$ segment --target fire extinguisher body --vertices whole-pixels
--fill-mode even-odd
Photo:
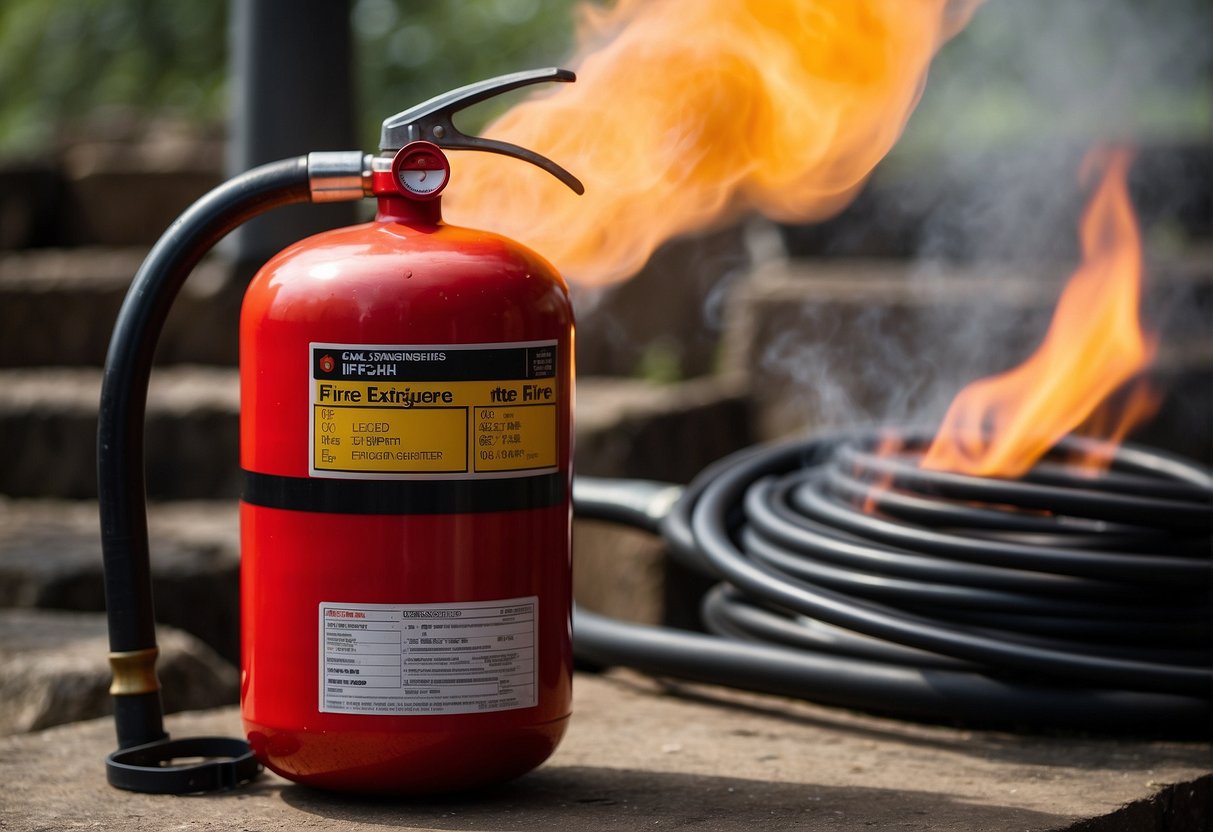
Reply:
[[[522,774],[547,759],[563,734],[571,706],[570,572],[573,321],[566,286],[544,259],[500,236],[444,225],[436,205],[388,197],[372,223],[317,235],[288,248],[264,265],[247,290],[241,316],[241,462],[247,481],[241,508],[242,574],[242,713],[249,742],[263,764],[290,779],[320,787],[369,792],[420,792],[466,788]]]
[[[288,778],[318,787],[364,792],[417,793],[466,789],[516,776],[542,763],[558,745],[571,711],[571,521],[573,317],[566,284],[543,258],[502,236],[444,225],[437,202],[452,173],[443,149],[489,152],[537,165],[580,195],[585,187],[571,172],[532,150],[458,130],[453,115],[495,95],[537,83],[575,81],[568,70],[549,68],[504,75],[448,91],[383,120],[378,155],[328,150],[258,166],[223,183],[193,203],[151,249],[122,304],[107,357],[98,417],[98,482],[118,750],[106,757],[106,779],[119,788],[162,795],[229,789],[256,778],[263,764]],[[376,221],[311,237],[274,256],[255,276],[246,292],[240,322],[241,428],[242,713],[247,741],[220,737],[173,739],[165,732],[158,680],[144,485],[142,424],[151,362],[166,314],[191,269],[224,234],[266,211],[289,204],[360,200],[378,198]]]

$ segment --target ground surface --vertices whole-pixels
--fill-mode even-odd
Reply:
[[[1211,754],[1206,744],[1078,738],[1030,738],[903,723],[804,704],[698,686],[679,687],[680,696],[649,680],[626,672],[577,677],[574,720],[564,743],[548,765],[516,782],[481,794],[430,800],[371,800],[316,792],[267,774],[242,791],[186,799],[119,792],[105,784],[102,761],[114,742],[110,721],[98,720],[0,740],[0,829],[251,830],[357,830],[382,828],[456,830],[600,830],[653,828],[711,830],[782,829],[1080,830],[1208,830]],[[169,730],[176,736],[238,732],[240,723],[235,708],[170,717]]]

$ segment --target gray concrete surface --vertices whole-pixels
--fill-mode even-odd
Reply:
[[[98,613],[9,609],[0,611],[0,698],[0,734],[22,733],[110,714],[112,707],[108,691],[112,676],[107,658],[109,650],[105,615]],[[170,627],[159,627],[156,635],[160,652],[156,670],[164,688],[163,704],[169,712],[222,706],[239,701],[239,671],[196,637]]]
[[[158,619],[198,637],[232,663],[239,663],[239,538],[237,505],[233,500],[156,503],[149,506],[152,580]],[[0,616],[5,608],[98,611],[105,609],[98,507],[95,501],[15,500],[0,497]],[[661,540],[641,532],[598,521],[575,522],[575,597],[590,609],[636,621],[656,624],[668,620],[665,610],[678,586],[671,586]]]
[[[102,371],[95,367],[0,369],[0,458],[7,460],[0,472],[0,493],[18,497],[54,497],[80,499],[96,496],[96,430]],[[148,494],[151,498],[180,500],[238,496],[240,488],[238,465],[239,431],[238,415],[239,387],[236,369],[202,366],[175,366],[153,372],[149,387],[144,431]]]
[[[239,536],[235,501],[183,501],[149,506],[149,533],[153,589],[158,620],[192,633],[231,662],[239,663]],[[98,508],[96,502],[52,500],[7,500],[0,496],[0,607],[36,608],[87,611],[105,610]]]
[[[631,476],[686,481],[711,461],[750,442],[746,389],[734,380],[713,377],[662,386],[630,379],[583,378],[577,382],[577,471],[602,476]],[[88,367],[0,368],[0,489],[0,495],[88,499],[96,495],[96,422],[102,370]],[[234,498],[240,494],[239,451],[239,380],[236,368],[190,365],[157,368],[151,375],[145,421],[145,450],[148,494],[152,499],[175,500]]]
[[[515,782],[482,793],[421,800],[356,798],[313,791],[267,774],[245,790],[212,796],[177,798],[123,793],[105,784],[102,760],[113,744],[112,725],[103,719],[0,741],[0,828],[17,832],[51,829],[202,830],[366,830],[387,828],[445,830],[569,830],[695,829],[700,830],[870,829],[1084,831],[1209,829],[1210,764],[1209,745],[1082,738],[1031,738],[904,723],[801,703],[701,686],[678,687],[679,697],[657,682],[619,670],[602,677],[577,677],[574,719],[565,742],[547,765]],[[169,727],[175,737],[240,731],[235,708],[170,717]]]
[[[972,380],[1009,369],[1034,351],[1049,324],[1058,294],[1074,267],[1074,262],[1014,266],[1001,263],[953,264],[893,260],[821,259],[766,262],[752,270],[729,304],[723,352],[727,369],[748,379],[753,395],[753,422],[757,437],[764,439],[857,424],[931,422],[939,418],[957,392]],[[1193,248],[1189,253],[1147,263],[1142,302],[1144,328],[1158,337],[1158,353],[1146,377],[1163,395],[1158,414],[1132,436],[1135,441],[1213,463],[1213,351],[1209,323],[1213,318],[1213,261],[1208,248]]]
[[[663,541],[656,536],[616,524],[593,520],[576,520],[574,526],[574,557],[573,584],[575,600],[589,610],[635,622],[650,624],[666,623],[666,599],[670,589]]]
[[[576,402],[576,473],[593,476],[645,478],[685,484],[705,466],[727,454],[749,445],[753,440],[750,415],[749,389],[743,377],[719,375],[664,385],[629,379],[601,377],[579,378]]]
[[[134,275],[148,252],[146,247],[104,247],[52,248],[0,253],[0,367],[71,366],[100,366],[104,361],[117,312]],[[235,364],[239,305],[243,290],[232,267],[220,258],[210,257],[197,266],[180,291],[160,338],[157,359],[162,363]]]
[[[116,125],[94,129],[64,149],[61,160],[65,189],[60,207],[63,229],[63,241],[70,245],[150,245],[190,203],[221,181],[224,147],[222,132],[164,118],[142,128]]]

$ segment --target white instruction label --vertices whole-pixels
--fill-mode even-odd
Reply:
[[[532,707],[536,704],[537,670],[536,652],[537,596],[502,600],[440,604],[391,605],[321,602],[319,606],[320,646],[319,711],[329,713],[399,715],[416,714],[454,714],[508,710]]]

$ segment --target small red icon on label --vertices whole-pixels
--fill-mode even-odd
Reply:
[[[332,372],[335,366],[335,361],[332,356],[327,354],[322,356],[319,362],[319,366],[322,372],[327,373]]]

